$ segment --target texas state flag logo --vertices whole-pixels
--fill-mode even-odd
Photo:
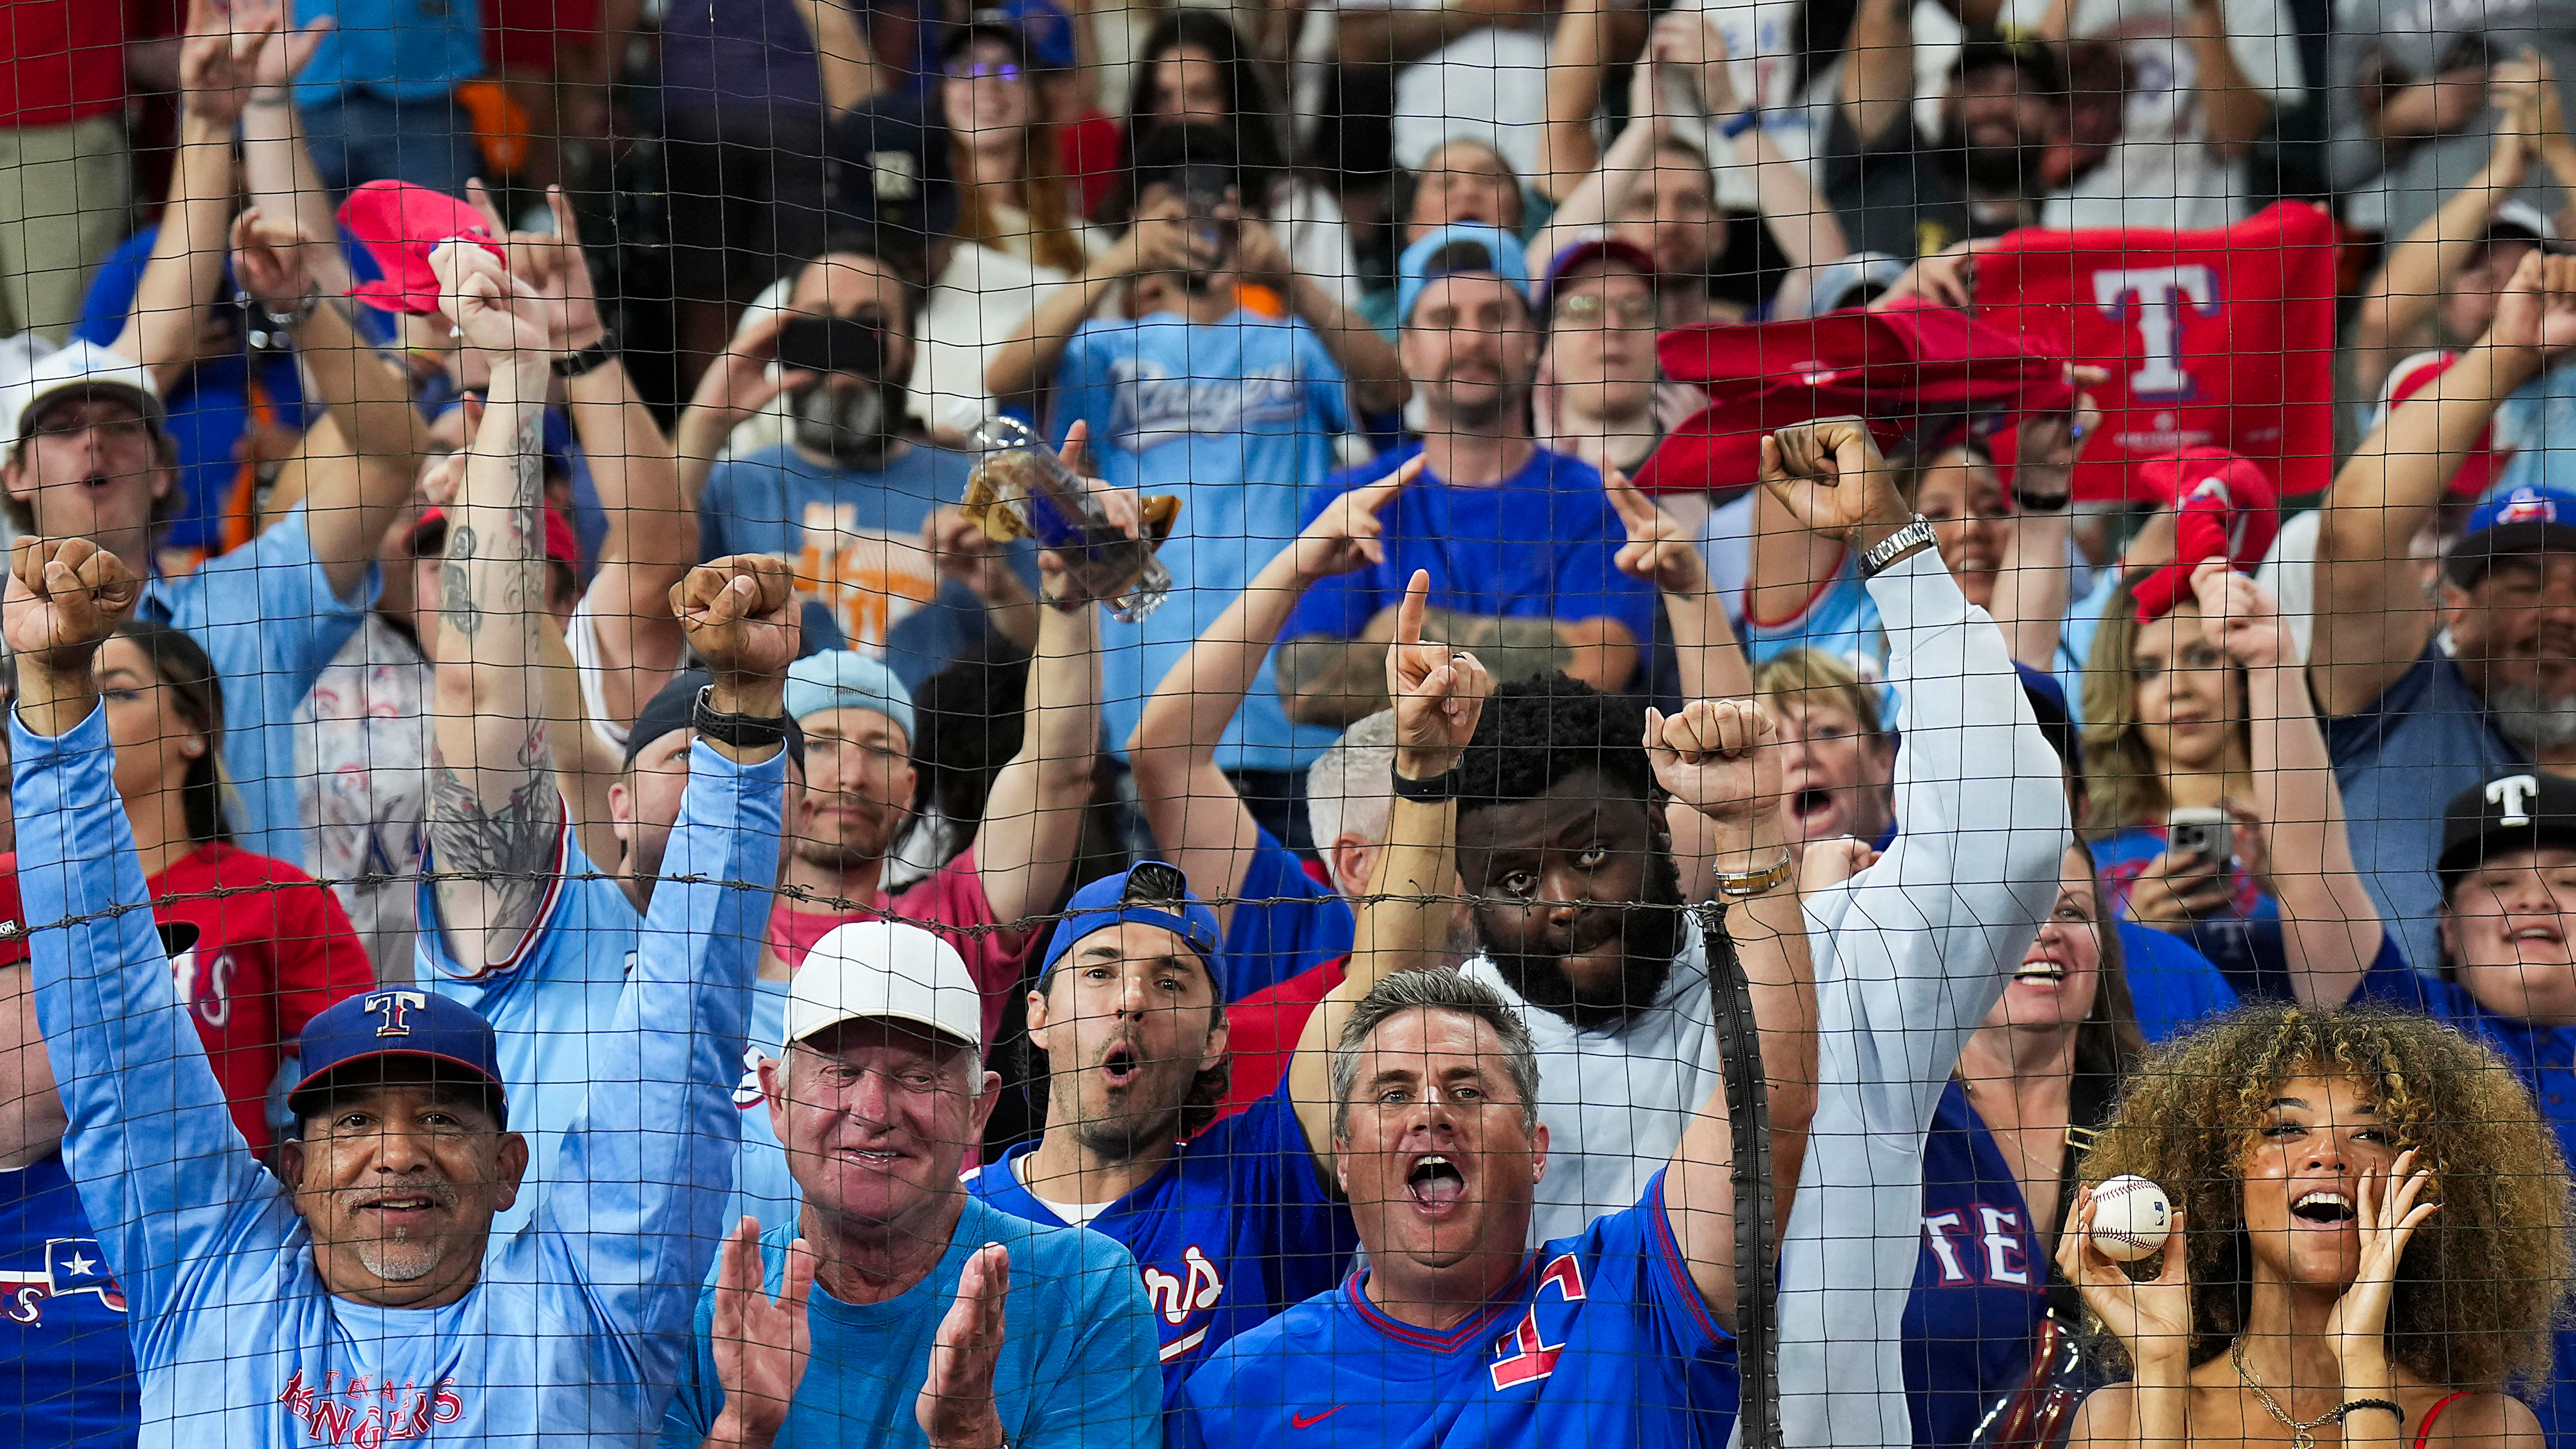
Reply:
[[[2525,488],[2517,490],[2496,505],[2494,525],[2533,523],[2552,523],[2557,521],[2557,506],[2555,501],[2538,490]]]
[[[127,1311],[127,1300],[115,1281],[94,1238],[57,1238],[47,1242],[46,1271],[52,1297],[84,1293],[93,1294],[112,1310],[121,1313]]]

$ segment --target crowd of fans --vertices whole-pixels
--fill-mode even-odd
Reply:
[[[0,416],[9,782],[0,828],[0,1441],[16,1445],[999,1445],[1878,1446],[2576,1444],[2576,486],[2576,146],[2564,113],[2576,22],[2543,3],[2278,0],[1411,0],[1253,9],[690,0],[685,5],[13,0],[0,70]]]

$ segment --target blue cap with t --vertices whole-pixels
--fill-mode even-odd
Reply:
[[[1431,282],[1443,276],[1466,273],[1483,273],[1498,276],[1513,288],[1527,305],[1531,296],[1531,284],[1525,252],[1518,240],[1499,228],[1477,223],[1456,223],[1436,228],[1405,248],[1399,263],[1398,324],[1410,325],[1416,303]]]
[[[1184,874],[1176,867],[1161,861],[1146,861],[1118,874],[1089,883],[1074,895],[1048,944],[1038,980],[1043,993],[1057,964],[1080,940],[1096,931],[1125,922],[1147,924],[1173,931],[1200,960],[1217,986],[1215,961],[1222,933],[1215,912],[1189,891]]]
[[[411,1058],[449,1069],[445,1075],[487,1087],[495,1114],[506,1126],[506,1102],[494,1030],[484,1017],[459,1001],[424,989],[392,986],[348,997],[308,1020],[297,1045],[304,1073],[287,1098],[290,1109],[301,1113],[324,1080],[357,1064],[393,1057]]]
[[[914,738],[914,704],[907,688],[885,663],[874,656],[850,650],[828,650],[799,659],[790,666],[786,688],[787,713],[800,723],[817,713],[837,708],[856,708],[880,712],[899,726],[908,742]]]

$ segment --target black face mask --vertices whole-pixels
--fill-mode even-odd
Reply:
[[[1580,987],[1565,973],[1561,957],[1506,954],[1483,942],[1489,960],[1523,1000],[1566,1018],[1582,1031],[1617,1031],[1656,1002],[1670,977],[1685,932],[1683,901],[1676,862],[1667,850],[1655,850],[1645,865],[1642,902],[1626,907],[1621,925],[1622,969],[1614,979],[1597,987]]]
[[[872,379],[856,389],[837,389],[818,384],[790,397],[794,442],[829,459],[834,465],[845,470],[872,471],[881,468],[897,444],[908,401],[901,383]]]

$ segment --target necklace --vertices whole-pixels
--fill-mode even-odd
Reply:
[[[2294,1420],[2269,1393],[2243,1361],[2241,1336],[2231,1349],[2231,1359],[2241,1379],[2251,1390],[2270,1415],[2293,1432],[2292,1449],[2315,1449],[2313,1430],[2338,1419],[2341,1407],[2304,1422]]]

